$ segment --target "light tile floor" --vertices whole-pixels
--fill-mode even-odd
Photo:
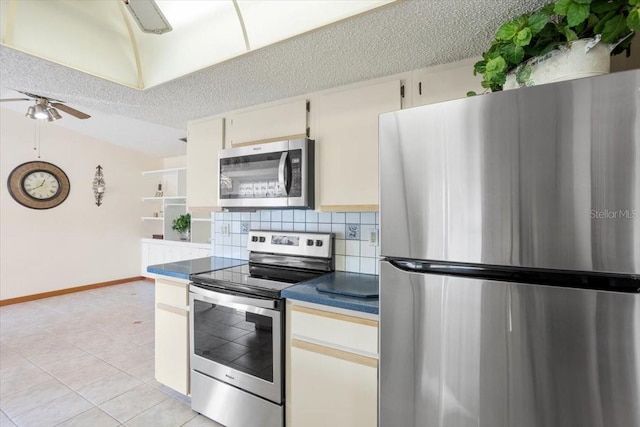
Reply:
[[[191,410],[188,398],[158,383],[154,378],[154,284],[149,281],[139,281],[17,304],[0,307],[0,426],[75,427],[199,427],[219,425]]]

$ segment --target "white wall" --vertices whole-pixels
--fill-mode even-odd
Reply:
[[[57,207],[45,210],[30,209],[18,204],[9,194],[6,183],[9,173],[18,165],[28,161],[38,160],[34,145],[36,122],[12,111],[0,110],[0,300],[132,277],[140,276],[140,259],[142,171],[163,168],[163,160],[84,136],[50,123],[42,123],[40,127],[41,160],[52,163],[63,169],[70,179],[71,190],[67,200]],[[102,206],[96,206],[91,186],[97,164],[103,167],[106,189]],[[76,120],[69,116],[62,120]]]

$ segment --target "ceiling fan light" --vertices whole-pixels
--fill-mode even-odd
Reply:
[[[27,114],[26,112],[25,116],[31,119],[35,119],[35,107],[33,106],[29,106],[28,109]]]
[[[48,121],[53,121],[61,119],[62,117],[56,109],[52,107],[48,107],[47,111],[50,119],[52,119]]]
[[[49,119],[49,115],[46,108],[43,104],[39,103],[37,103],[34,107],[34,113],[33,115],[35,119],[44,120],[45,120]]]

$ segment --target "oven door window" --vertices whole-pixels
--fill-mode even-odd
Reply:
[[[273,359],[273,317],[201,301],[194,300],[194,329],[193,333],[194,345],[194,351],[196,355],[273,383],[274,372]]]

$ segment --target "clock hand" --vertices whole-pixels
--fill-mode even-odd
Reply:
[[[46,180],[43,179],[42,183],[41,184],[37,186],[32,188],[31,190],[34,190],[38,188],[43,186]]]

